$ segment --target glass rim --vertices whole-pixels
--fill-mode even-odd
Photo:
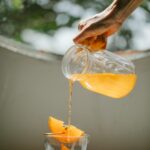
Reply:
[[[61,138],[84,138],[84,137],[88,138],[90,136],[88,134],[84,134],[80,136],[77,136],[65,135],[62,133],[44,133],[44,136],[48,138],[52,138],[50,137],[54,138],[54,137],[58,138],[56,137]]]

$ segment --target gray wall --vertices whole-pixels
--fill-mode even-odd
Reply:
[[[67,119],[68,82],[61,73],[61,61],[55,62],[45,62],[17,54],[1,49],[0,52],[0,150],[44,150],[43,143],[44,138],[43,133],[48,132],[47,122],[49,115],[66,121]],[[86,131],[90,136],[89,150],[150,150],[150,75],[150,57],[149,57],[135,61],[138,78],[137,84],[133,92],[127,97],[120,100],[114,100],[91,92],[84,89],[77,83],[75,85],[73,97],[73,109],[72,120],[73,124]]]

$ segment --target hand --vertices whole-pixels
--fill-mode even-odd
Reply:
[[[122,23],[116,20],[115,19],[112,14],[107,15],[103,12],[85,21],[81,21],[79,24],[79,27],[80,33],[73,39],[76,44],[81,44],[86,43],[85,41],[89,40],[93,40],[90,42],[93,42],[99,39],[110,36],[111,35],[117,31],[120,27]]]
[[[122,24],[125,20],[132,12],[142,1],[143,0],[114,0],[113,3],[102,12],[101,13],[94,16],[89,19],[88,19],[79,23],[79,27],[80,33],[72,40],[77,44],[85,45],[89,47],[96,45],[95,49],[102,48],[106,46],[106,38],[111,35],[118,31]]]
[[[76,44],[86,45],[90,45],[89,44],[87,41],[91,42],[90,43],[90,44],[100,40],[102,40],[107,37],[111,35],[117,31],[120,27],[122,23],[118,20],[115,19],[116,15],[115,16],[116,11],[116,7],[115,3],[112,3],[111,5],[102,12],[101,13],[94,16],[84,21],[82,21],[80,22],[78,27],[80,31],[80,33],[73,39]]]

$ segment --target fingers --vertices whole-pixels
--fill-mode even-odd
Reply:
[[[92,37],[96,37],[105,33],[107,30],[103,25],[101,27],[101,25],[97,27],[97,24],[96,27],[93,23],[91,26],[86,27],[85,26],[83,30],[81,30],[81,31],[73,40],[76,44],[80,44],[81,43],[86,39]]]
[[[87,22],[85,20],[81,20],[78,26],[78,30],[81,31],[85,26]]]
[[[113,34],[117,31],[118,31],[121,25],[121,23],[115,20],[111,19],[107,20],[104,20],[99,22],[91,23],[93,24],[88,24],[84,25],[83,23],[82,29],[83,28],[80,32],[73,40],[76,44],[80,44],[86,39],[91,37],[95,37],[99,36],[104,35],[107,37]]]
[[[76,44],[80,44],[81,43],[87,38],[88,38],[88,33],[84,31],[85,32],[81,31],[73,40]]]
[[[96,21],[96,19],[100,18],[96,16],[100,15],[98,14],[95,15],[87,19],[83,20],[80,21],[78,27],[78,28],[80,31],[84,29],[85,27],[86,26],[91,24]]]

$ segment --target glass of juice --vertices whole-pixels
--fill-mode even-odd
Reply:
[[[64,136],[63,134],[59,134],[47,133],[49,134],[45,134],[45,143],[44,141],[45,150],[87,150],[88,139],[88,135],[85,134],[79,137],[73,136]]]

